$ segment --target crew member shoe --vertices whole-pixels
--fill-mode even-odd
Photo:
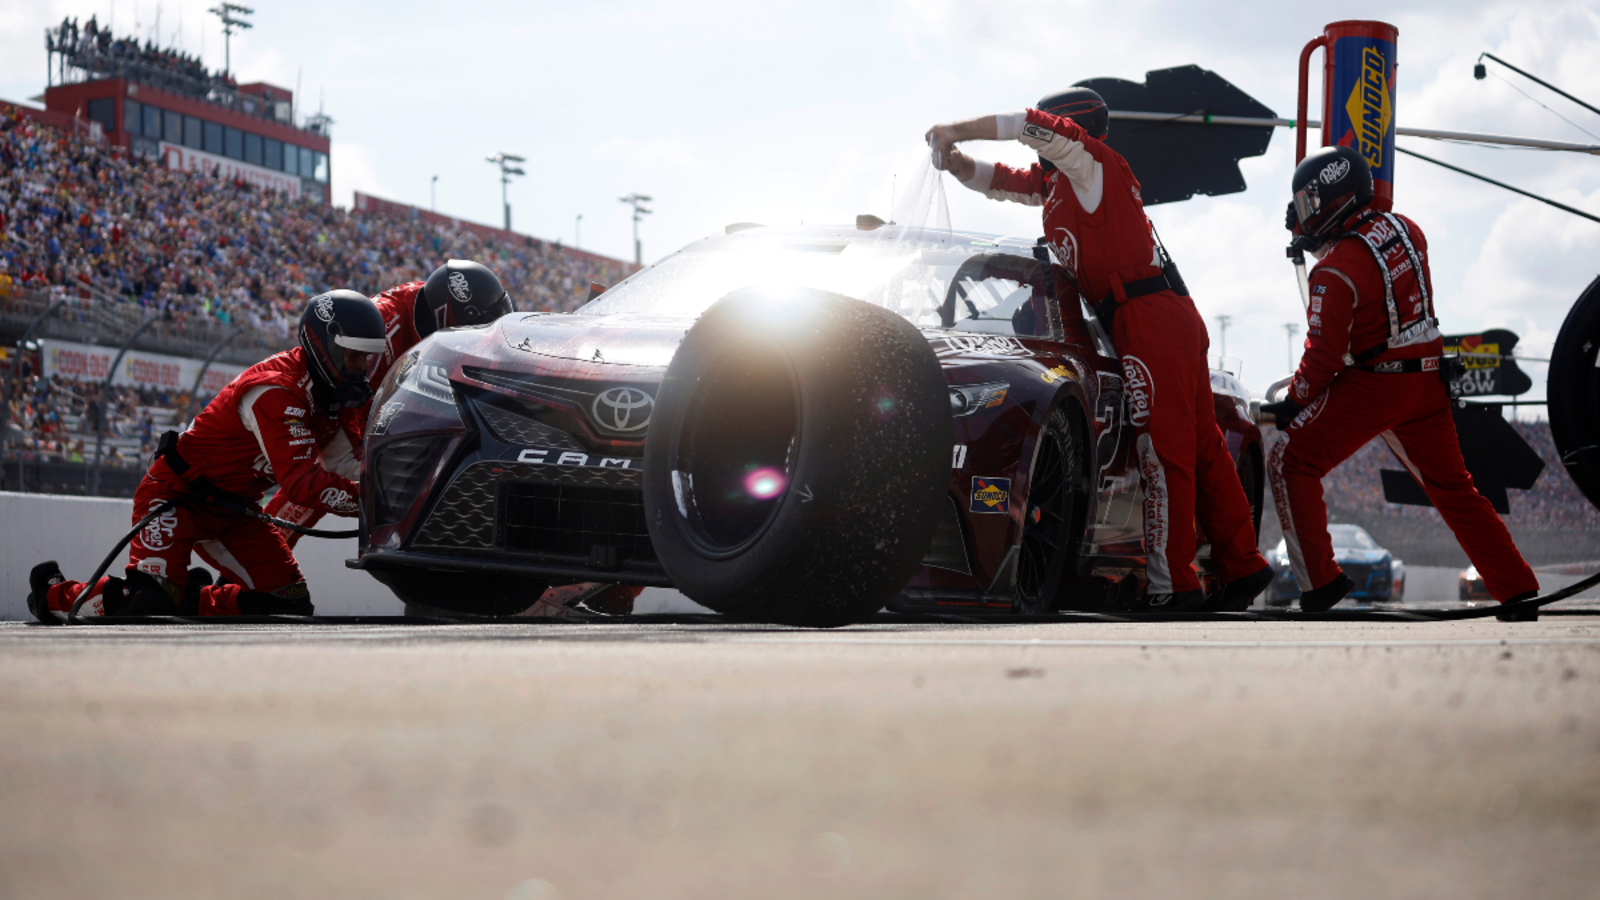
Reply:
[[[1502,602],[1502,610],[1496,613],[1496,620],[1504,622],[1528,622],[1537,621],[1539,616],[1539,608],[1534,606],[1523,606],[1523,601],[1534,599],[1538,596],[1538,591],[1529,591],[1510,598]]]
[[[1195,612],[1205,603],[1205,595],[1200,589],[1175,593],[1146,593],[1133,604],[1129,611],[1141,615],[1160,615]]]
[[[1225,583],[1214,594],[1207,598],[1199,611],[1210,612],[1243,612],[1251,606],[1257,596],[1271,584],[1275,577],[1275,570],[1269,564],[1249,575]]]
[[[1326,585],[1301,593],[1300,606],[1302,612],[1313,613],[1327,612],[1343,599],[1351,591],[1355,588],[1355,583],[1345,574],[1341,573],[1335,580]]]
[[[27,600],[29,611],[44,625],[60,625],[64,622],[48,609],[48,591],[51,586],[62,583],[66,580],[56,561],[50,560],[34,566],[30,572],[29,579],[30,593]]]

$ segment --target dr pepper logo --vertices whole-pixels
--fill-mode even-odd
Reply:
[[[1009,501],[1011,490],[1011,480],[1007,478],[990,478],[974,476],[971,482],[971,499],[970,510],[974,513],[993,513],[1004,514],[1009,512]]]
[[[1130,421],[1135,426],[1143,426],[1148,419],[1153,403],[1153,381],[1147,365],[1139,357],[1123,356],[1122,361],[1125,379],[1126,398],[1129,405]]]

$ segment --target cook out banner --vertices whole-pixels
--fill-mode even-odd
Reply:
[[[130,350],[124,355],[111,384],[171,390],[190,390],[202,364],[201,360]],[[40,341],[44,375],[94,381],[104,380],[116,356],[116,349],[49,339]],[[207,370],[200,389],[202,394],[210,394],[218,391],[245,369],[240,366],[215,362]]]

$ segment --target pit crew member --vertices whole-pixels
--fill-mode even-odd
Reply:
[[[1206,353],[1209,343],[1204,323],[1155,234],[1142,206],[1139,185],[1124,159],[1104,143],[1110,115],[1099,93],[1081,87],[1047,97],[1035,108],[935,126],[927,134],[938,167],[954,174],[966,187],[996,199],[1043,207],[1045,238],[1056,261],[1074,276],[1081,291],[1108,326],[1121,358],[1130,396],[1146,495],[1144,518],[1148,587],[1135,609],[1145,612],[1245,609],[1270,583],[1274,573],[1258,551],[1248,502],[1215,417]],[[1026,169],[975,160],[954,146],[958,141],[1014,139],[1039,152],[1039,162]],[[1223,585],[1207,598],[1194,569],[1197,519],[1212,543],[1212,560]]]
[[[1287,222],[1299,246],[1321,259],[1311,273],[1306,348],[1284,401],[1262,407],[1275,418],[1282,436],[1269,453],[1268,470],[1303,611],[1329,610],[1356,586],[1334,561],[1320,479],[1374,437],[1380,437],[1423,488],[1483,577],[1490,593],[1502,602],[1536,596],[1539,583],[1488,500],[1477,492],[1465,467],[1454,425],[1441,337],[1437,327],[1425,236],[1415,222],[1378,207],[1369,166],[1353,148],[1334,146],[1308,155],[1295,170]],[[1536,618],[1536,611],[1502,612],[1502,619]]]
[[[489,323],[512,311],[511,299],[495,273],[476,261],[451,259],[433,271],[425,281],[415,281],[397,286],[372,297],[384,321],[385,346],[373,363],[370,387],[374,393],[393,364],[424,338],[441,329]],[[352,481],[359,479],[361,454],[370,408],[365,405],[341,413],[342,433],[331,442],[321,461],[324,467]],[[270,500],[266,510],[270,515],[308,527],[314,526],[324,515],[320,507],[296,503],[281,491]],[[292,548],[300,536],[292,531],[285,535]]]
[[[135,495],[133,519],[136,523],[168,499],[190,497],[202,498],[168,510],[145,526],[129,544],[129,564],[123,578],[105,577],[93,587],[84,609],[98,615],[175,615],[226,616],[314,612],[307,587],[283,534],[275,527],[239,513],[255,506],[273,484],[292,502],[315,511],[349,515],[356,512],[357,484],[320,466],[317,456],[339,432],[338,414],[367,403],[371,368],[385,348],[385,323],[374,302],[354,291],[337,290],[314,297],[301,317],[298,346],[248,368],[217,395],[183,434],[168,433]],[[43,623],[63,622],[83,584],[66,580],[53,560],[35,567],[30,576],[30,609]],[[191,551],[222,571],[228,583],[189,590]]]

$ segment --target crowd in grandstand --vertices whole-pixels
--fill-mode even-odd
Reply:
[[[423,277],[448,258],[478,259],[496,271],[519,309],[568,310],[584,302],[589,280],[614,283],[627,275],[628,266],[530,238],[502,239],[425,221],[350,212],[202,172],[177,171],[16,116],[0,117],[0,269],[12,290],[54,286],[88,295],[91,286],[124,302],[139,304],[178,324],[196,317],[236,323],[287,339],[308,297],[339,286],[370,293]]]
[[[9,404],[10,450],[31,459],[82,462],[87,454],[90,458],[104,418],[103,460],[107,465],[141,467],[147,465],[160,431],[181,419],[191,408],[187,392],[173,392],[114,385],[104,394],[102,382],[71,379],[58,375],[48,378],[26,374],[18,380]]]

